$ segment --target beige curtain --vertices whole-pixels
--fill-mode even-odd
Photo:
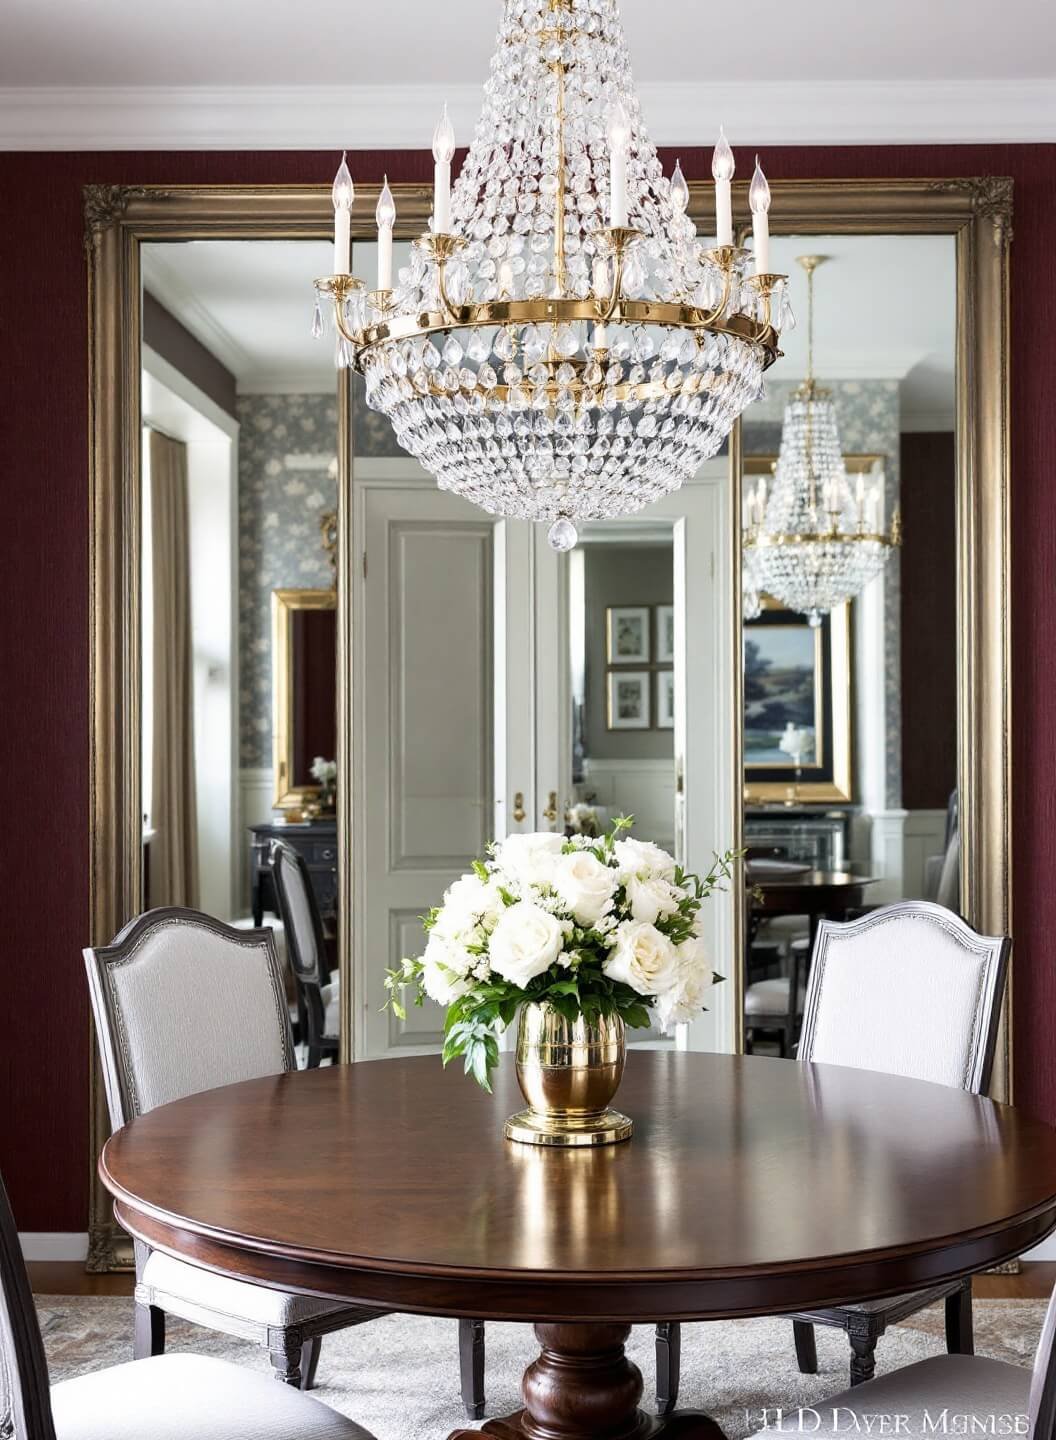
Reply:
[[[150,437],[151,524],[153,580],[153,709],[152,824],[156,832],[150,844],[150,905],[198,906],[198,860],[195,782],[189,514],[186,446],[152,430]]]

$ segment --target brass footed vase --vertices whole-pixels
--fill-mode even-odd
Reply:
[[[506,1138],[525,1144],[561,1147],[595,1146],[629,1140],[634,1126],[630,1118],[609,1107],[623,1076],[626,1051],[625,1026],[619,1016],[569,1022],[547,1003],[524,1005],[519,1014],[516,1053],[516,1074],[528,1108],[509,1118],[505,1127]]]

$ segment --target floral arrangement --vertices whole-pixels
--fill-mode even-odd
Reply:
[[[724,978],[713,971],[700,935],[699,913],[703,900],[730,878],[739,851],[721,854],[703,879],[685,871],[657,845],[623,835],[633,821],[622,816],[602,838],[544,833],[510,835],[447,890],[442,904],[422,919],[429,938],[424,953],[388,973],[389,1005],[403,1018],[405,987],[419,1005],[426,996],[447,1008],[443,1062],[463,1056],[466,1070],[487,1090],[499,1056],[498,1036],[524,1004],[546,1002],[570,1021],[618,1014],[629,1027],[648,1027],[654,1012],[664,1030],[701,1013],[710,986]]]
[[[572,804],[566,812],[566,829],[572,833],[594,838],[598,837],[600,826],[598,812],[592,801],[594,797]]]
[[[327,809],[332,807],[336,798],[336,787],[337,765],[335,760],[329,760],[321,756],[317,756],[313,759],[310,769],[310,774],[316,781],[320,788],[319,800],[322,808]]]

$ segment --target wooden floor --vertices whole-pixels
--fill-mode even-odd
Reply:
[[[81,1264],[74,1262],[30,1262],[28,1266],[33,1291],[38,1294],[87,1295],[131,1295],[134,1278],[129,1274],[87,1274]],[[1056,1282],[1056,1262],[1033,1262],[1024,1264],[1019,1275],[977,1276],[974,1281],[974,1293],[979,1298],[1048,1298]]]

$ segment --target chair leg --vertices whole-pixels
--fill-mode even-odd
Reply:
[[[308,1391],[314,1387],[321,1348],[321,1337],[317,1336],[305,1342],[302,1347],[300,1361],[301,1379],[301,1388]]]
[[[794,1340],[798,1367],[802,1374],[818,1374],[818,1366],[814,1325],[808,1322],[800,1321],[793,1321]]]
[[[849,1337],[852,1353],[850,1364],[850,1384],[852,1388],[873,1378],[875,1370],[875,1352],[878,1336],[874,1331],[859,1335],[851,1334]]]
[[[662,1417],[674,1410],[677,1401],[680,1383],[680,1322],[658,1322],[656,1326],[655,1342],[656,1364],[656,1403],[657,1415]]]
[[[309,1044],[307,1047],[306,1069],[320,1068],[322,1054],[321,1047]]]
[[[134,1307],[133,1355],[136,1360],[163,1354],[165,1349],[165,1312],[158,1307],[137,1302]]]
[[[945,1304],[945,1322],[947,1349],[950,1354],[974,1354],[974,1343],[972,1301],[972,1283],[970,1277],[959,1289],[946,1297]]]
[[[467,1417],[474,1421],[484,1417],[485,1401],[484,1379],[485,1373],[485,1328],[483,1320],[459,1319],[459,1355],[462,1398]]]
[[[274,1378],[285,1384],[298,1389],[302,1388],[302,1355],[307,1346],[295,1347],[289,1350],[283,1349],[274,1349],[269,1352]]]

